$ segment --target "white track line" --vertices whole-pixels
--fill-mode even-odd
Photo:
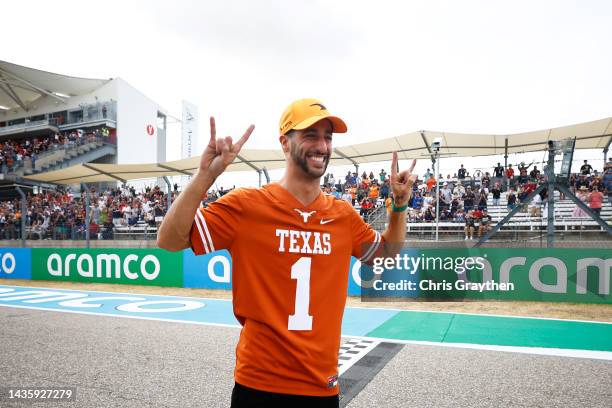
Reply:
[[[448,311],[423,310],[411,309],[389,308],[374,307],[354,306],[348,306],[348,308],[353,309],[378,310],[395,311],[421,312],[434,313],[442,313],[464,315],[496,317],[518,318],[523,319],[534,319],[558,321],[606,324],[612,324],[612,322],[588,320],[567,319],[529,316],[503,315],[497,314],[486,314],[462,312]],[[151,294],[139,292],[122,292],[108,291],[84,290],[42,287],[25,286],[17,285],[0,285],[1,286],[35,289],[58,290],[81,292],[108,293],[113,293],[131,295],[139,295],[165,297],[188,298],[195,298],[209,300],[215,300],[231,302],[233,299],[211,298],[191,296],[167,295]],[[180,289],[203,289],[201,288],[177,288]],[[595,305],[602,305],[600,304],[592,304]]]

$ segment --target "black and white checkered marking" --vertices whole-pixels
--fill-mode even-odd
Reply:
[[[338,375],[340,376],[356,363],[370,351],[377,346],[380,342],[371,340],[353,339],[349,339],[348,341],[340,346],[338,361]]]

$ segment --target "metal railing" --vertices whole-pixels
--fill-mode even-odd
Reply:
[[[27,121],[23,123],[8,126],[0,127],[0,135],[13,133],[15,131],[21,129],[25,129],[29,127],[48,126],[53,126],[49,119],[42,119],[44,120],[32,121]]]
[[[90,240],[130,240],[134,239],[149,240],[155,240],[157,236],[157,225],[150,225],[146,224],[121,226],[116,225],[113,223],[106,223],[102,224],[90,224]],[[39,225],[25,227],[25,240],[86,240],[86,227],[82,222],[77,224],[73,223],[51,223],[45,226],[41,224]],[[18,240],[22,239],[20,222],[10,222],[0,225],[0,240]]]

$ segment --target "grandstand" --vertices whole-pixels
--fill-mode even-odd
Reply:
[[[198,156],[166,163],[166,114],[160,106],[119,78],[105,80],[77,78],[47,72],[0,61],[0,239],[52,240],[133,240],[154,241],[159,223],[175,195],[167,176],[191,175],[198,170]],[[599,120],[557,128],[510,135],[473,135],[422,130],[382,140],[334,148],[330,166],[352,165],[358,175],[360,164],[388,160],[392,151],[397,151],[401,159],[430,157],[433,165],[440,156],[453,154],[457,157],[503,155],[505,172],[508,155],[547,150],[551,144],[572,137],[578,149],[602,149],[605,162],[612,135],[612,117]],[[408,216],[408,240],[426,242],[438,239],[472,246],[478,237],[478,231],[471,241],[464,236],[465,219],[443,210],[437,223],[430,180],[421,180],[418,184],[429,193],[428,205],[414,204]],[[600,215],[607,224],[598,223],[583,214],[576,214],[574,202],[554,192],[554,232],[562,240],[609,239],[609,221],[612,217],[610,200],[604,200]],[[494,239],[504,242],[541,241],[547,230],[544,195],[535,209],[523,201],[526,193],[517,201],[521,209],[501,227]],[[474,176],[444,181],[471,187],[478,194],[481,189],[486,190],[485,199],[492,227],[503,221],[507,214],[508,178],[493,178],[473,172]],[[364,198],[370,197],[370,180],[366,177],[352,180],[354,207],[375,229],[385,229],[386,213],[384,208],[385,188],[374,194],[372,208],[361,207]],[[279,150],[243,149],[228,171],[256,171],[267,176],[267,170],[284,167],[285,158]],[[155,197],[127,191],[126,183],[130,180],[155,178],[159,184],[165,178],[167,189],[155,188]],[[597,186],[610,197],[610,188],[601,173],[589,174],[588,189]],[[324,187],[329,194],[335,186],[338,197],[352,186],[348,178]],[[488,190],[496,180],[502,187],[499,199],[494,200]],[[577,189],[580,175],[567,173],[565,183]],[[58,191],[65,193],[60,204],[48,195]],[[105,208],[113,214],[102,221],[95,217]],[[457,208],[463,207],[463,193],[459,192]],[[545,175],[537,175],[536,184],[545,182]],[[45,205],[32,201],[44,196]],[[21,208],[25,208],[29,215],[21,218]],[[522,190],[526,177],[515,186]],[[123,183],[123,189],[116,190],[117,182]],[[383,188],[386,181],[382,179],[378,181]]]
[[[166,114],[163,108],[120,78],[108,79],[95,79],[77,78],[48,72],[0,61],[0,180],[13,181],[24,176],[64,168],[83,163],[133,163],[144,160],[160,162],[165,160],[166,144]]]

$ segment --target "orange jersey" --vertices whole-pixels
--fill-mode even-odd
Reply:
[[[235,379],[239,384],[256,389],[278,393],[321,396],[337,395],[339,391],[336,380],[342,318],[346,299],[351,255],[365,260],[372,256],[381,244],[382,236],[365,224],[351,205],[330,195],[320,194],[314,202],[305,208],[291,193],[275,182],[259,189],[237,189],[196,212],[191,232],[192,248],[197,255],[227,248],[232,257],[232,285],[234,314],[243,327],[236,351]]]

